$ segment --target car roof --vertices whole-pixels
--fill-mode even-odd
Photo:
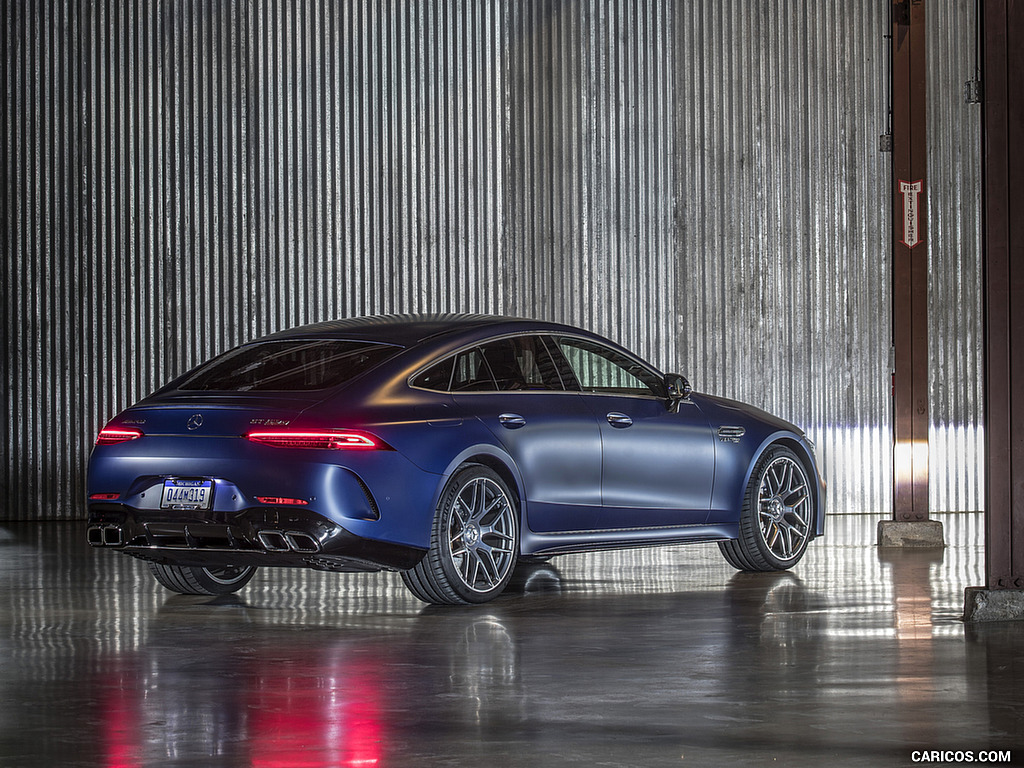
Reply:
[[[467,334],[487,330],[491,333],[540,332],[566,332],[591,334],[563,324],[497,315],[448,313],[450,314],[398,314],[369,316],[341,319],[300,326],[263,337],[257,341],[275,340],[293,338],[330,338],[349,339],[391,344],[408,347],[429,339],[452,335]]]

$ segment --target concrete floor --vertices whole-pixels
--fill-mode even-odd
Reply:
[[[792,574],[744,575],[729,569],[713,544],[566,557],[522,570],[509,594],[487,606],[457,609],[428,608],[407,594],[396,575],[341,575],[279,569],[262,571],[240,595],[216,599],[176,596],[159,588],[139,561],[86,547],[82,524],[0,524],[0,766],[174,766],[329,767],[342,766],[730,766],[914,765],[914,750],[1011,750],[1013,764],[1024,761],[1024,622],[966,627],[960,620],[964,587],[982,584],[981,518],[977,515],[942,515],[949,549],[928,551],[880,550],[873,546],[876,517],[838,517]]]

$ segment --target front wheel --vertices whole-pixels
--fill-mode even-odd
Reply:
[[[167,565],[148,563],[150,571],[160,584],[170,590],[180,594],[201,595],[221,595],[236,592],[246,585],[253,577],[257,570],[255,566],[238,566],[198,567]]]
[[[519,545],[519,521],[516,497],[497,473],[485,466],[472,464],[463,466],[452,475],[440,497],[433,525],[430,549],[417,566],[402,573],[404,583],[416,597],[431,604],[470,604],[488,602],[504,590],[513,572]]]
[[[787,569],[801,560],[811,536],[814,515],[812,490],[806,469],[795,453],[785,446],[775,445],[768,449],[757,463],[747,488],[740,519],[738,539],[719,543],[720,550],[727,561],[737,569],[745,571],[775,571]]]

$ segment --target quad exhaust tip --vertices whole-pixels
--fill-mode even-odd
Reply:
[[[92,546],[97,547],[118,547],[124,545],[124,536],[123,531],[119,525],[96,525],[88,527],[87,534],[88,543]]]
[[[269,552],[281,552],[290,551],[290,548],[282,532],[265,530],[258,533],[258,539],[261,545]]]
[[[320,551],[320,542],[312,536],[303,532],[293,531],[284,532],[273,530],[263,530],[258,533],[257,537],[261,545],[269,552],[282,552],[315,553]]]

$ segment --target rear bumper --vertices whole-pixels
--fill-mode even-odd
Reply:
[[[334,571],[406,570],[415,566],[423,557],[425,550],[357,536],[331,520],[311,511],[263,507],[234,511],[210,511],[199,514],[142,510],[119,504],[94,504],[90,506],[87,535],[90,546],[117,551],[160,564],[189,566],[241,565],[302,567]]]

